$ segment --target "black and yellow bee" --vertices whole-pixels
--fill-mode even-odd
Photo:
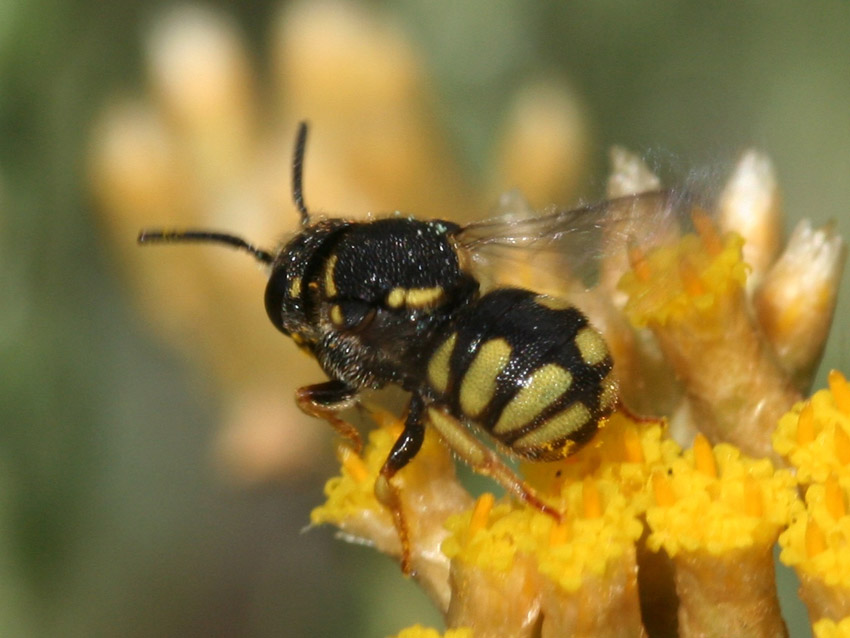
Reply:
[[[586,443],[619,404],[618,384],[612,373],[613,361],[603,338],[580,310],[553,297],[518,288],[498,288],[484,292],[475,264],[489,256],[556,244],[566,238],[579,244],[599,228],[599,213],[610,208],[609,204],[518,220],[505,218],[462,226],[443,220],[424,221],[400,216],[364,221],[330,218],[313,221],[303,200],[301,172],[307,129],[303,123],[298,132],[293,169],[293,195],[301,217],[301,230],[273,253],[254,247],[239,237],[219,232],[145,230],[138,236],[139,243],[189,241],[218,242],[244,249],[271,269],[264,302],[270,321],[316,359],[331,380],[299,389],[296,402],[306,413],[327,420],[359,450],[361,441],[356,429],[337,414],[354,403],[360,391],[395,384],[411,394],[403,430],[382,467],[375,489],[378,499],[392,510],[403,546],[403,566],[407,570],[408,536],[392,477],[414,457],[422,444],[426,425],[437,429],[447,445],[476,471],[491,477],[524,501],[558,519],[560,513],[544,503],[467,425],[474,424],[513,454],[529,460],[549,461],[564,458]]]

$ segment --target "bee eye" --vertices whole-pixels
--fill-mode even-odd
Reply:
[[[266,311],[269,318],[274,326],[283,333],[288,335],[288,331],[283,327],[283,305],[289,293],[289,284],[286,271],[282,268],[277,268],[272,272],[267,285],[264,298]]]

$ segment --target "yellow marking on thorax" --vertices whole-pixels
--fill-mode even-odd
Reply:
[[[572,376],[570,372],[557,364],[552,363],[541,367],[532,374],[524,386],[504,408],[492,431],[494,435],[502,435],[527,424],[546,408],[562,396],[570,387],[572,383]]]
[[[450,371],[450,360],[457,338],[457,333],[454,333],[440,345],[430,359],[428,366],[428,376],[431,386],[440,393],[445,393],[447,389]]]
[[[302,289],[302,281],[300,277],[296,277],[291,283],[289,293],[289,298],[294,299],[300,298]]]
[[[603,361],[608,355],[608,348],[602,336],[593,328],[587,327],[579,331],[575,338],[576,345],[584,362],[589,365],[595,365]]]
[[[324,291],[327,297],[331,298],[337,296],[337,290],[334,279],[334,273],[338,258],[336,255],[332,255],[328,260],[326,264],[324,279]]]
[[[426,288],[414,288],[406,289],[401,287],[397,287],[391,290],[388,294],[386,300],[387,305],[391,308],[399,308],[403,307],[414,308],[424,308],[435,305],[442,297],[444,293],[443,287],[438,286]]]
[[[401,307],[404,303],[405,295],[405,289],[398,287],[390,291],[390,292],[387,296],[386,302],[389,307],[393,308],[397,308]]]
[[[459,397],[461,409],[465,415],[474,418],[479,415],[491,400],[496,388],[496,380],[499,374],[511,359],[511,347],[504,339],[498,338],[485,342],[480,348],[464,376],[461,384]]]
[[[335,326],[340,326],[344,325],[344,317],[340,305],[332,305],[330,312],[330,318],[332,322]]]
[[[563,299],[546,295],[539,295],[535,298],[535,302],[540,305],[552,310],[566,310],[574,307],[574,305]]]
[[[551,444],[571,435],[577,431],[590,420],[591,416],[589,409],[582,402],[576,402],[563,411],[555,415],[530,432],[513,443],[512,447],[518,450],[523,450],[537,448],[547,448]]]

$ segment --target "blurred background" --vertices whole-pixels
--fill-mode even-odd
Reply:
[[[385,636],[415,622],[441,624],[425,597],[384,556],[333,540],[332,529],[303,530],[335,465],[330,428],[297,414],[291,396],[296,387],[323,379],[320,370],[268,324],[262,304],[263,274],[247,256],[214,247],[136,247],[140,227],[191,224],[227,229],[270,248],[296,224],[290,197],[291,148],[296,122],[307,117],[312,126],[305,167],[305,197],[312,211],[354,215],[395,210],[467,221],[489,215],[501,191],[519,186],[535,207],[602,197],[609,148],[616,143],[639,153],[671,183],[696,171],[720,184],[742,151],[755,146],[774,159],[789,226],[803,216],[850,233],[850,37],[850,3],[576,2],[535,4],[512,0],[280,3],[261,0],[184,4],[161,1],[0,0],[0,636]],[[817,383],[832,366],[850,372],[847,344],[850,301],[845,284]],[[794,620],[791,635],[805,635],[805,621]]]

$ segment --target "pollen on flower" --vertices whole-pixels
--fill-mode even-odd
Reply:
[[[448,608],[451,597],[449,582],[449,559],[437,549],[449,533],[442,524],[448,516],[468,510],[473,500],[456,478],[451,455],[436,433],[428,429],[422,446],[414,461],[403,468],[392,479],[398,493],[401,513],[410,535],[409,556],[411,566],[420,585],[434,601],[438,608],[444,611]],[[372,545],[381,552],[396,556],[402,551],[392,512],[375,498],[375,484],[379,473],[402,429],[400,419],[370,405],[369,412],[379,426],[370,432],[362,457],[346,446],[339,445],[340,474],[328,480],[325,486],[326,502],[311,512],[311,525],[328,523],[338,527],[345,539]]]
[[[642,441],[635,426],[627,426],[623,431],[623,440],[625,455],[625,461],[632,463],[644,463],[645,457],[642,446]]]
[[[800,412],[797,422],[796,440],[798,445],[802,446],[807,445],[813,442],[815,438],[815,433],[814,410],[811,402],[805,402]]]
[[[472,510],[449,518],[445,524],[452,534],[443,542],[442,550],[449,558],[482,568],[505,571],[512,566],[519,552],[532,556],[540,572],[557,581],[565,590],[574,591],[581,585],[583,577],[589,574],[603,574],[608,563],[616,560],[640,537],[642,526],[636,517],[634,507],[612,482],[589,478],[564,487],[565,519],[560,523],[554,522],[551,518],[525,506],[505,503],[498,504],[490,510],[485,525],[481,526],[482,498]]]
[[[846,515],[846,510],[845,497],[835,477],[829,477],[824,485],[825,495],[824,502],[825,506],[831,517],[836,521]]]
[[[449,629],[443,634],[432,628],[427,628],[418,624],[404,629],[395,636],[390,638],[473,638],[473,634],[471,629],[466,627],[462,628]]]
[[[710,444],[705,436],[700,433],[696,435],[693,446],[694,468],[709,478],[717,478],[717,467],[713,451]]]
[[[720,235],[706,214],[698,211],[692,215],[697,232],[659,245],[633,264],[647,263],[624,273],[618,287],[628,297],[622,310],[634,327],[650,329],[663,356],[680,382],[686,399],[679,411],[712,442],[725,441],[732,443],[751,456],[769,457],[777,463],[782,461],[772,448],[770,438],[778,419],[800,396],[754,319],[746,287],[749,267],[742,259],[743,238],[733,231]]]
[[[841,373],[834,371],[829,376],[829,388],[817,392],[807,401],[798,403],[781,418],[773,437],[773,448],[796,469],[798,482],[805,485],[815,482],[824,483],[831,474],[841,479],[850,478],[850,410],[845,411],[850,387]]]
[[[383,508],[376,499],[374,493],[374,484],[381,466],[386,458],[395,439],[389,428],[378,428],[370,431],[368,444],[364,452],[364,459],[345,446],[340,446],[338,455],[341,463],[341,475],[327,480],[324,491],[328,501],[311,511],[311,524],[316,525],[327,523],[338,523],[347,519],[361,515],[366,511],[374,512],[380,515],[386,515]]]
[[[823,618],[814,623],[812,627],[814,638],[850,638],[850,616],[837,621],[827,618]]]
[[[668,435],[666,425],[663,421],[652,422],[640,421],[623,412],[617,412],[610,417],[606,427],[599,431],[592,442],[567,459],[551,463],[528,463],[521,466],[528,483],[544,494],[557,495],[570,483],[583,481],[588,477],[613,481],[640,511],[648,505],[647,481],[652,472],[677,456],[681,451],[679,447]]]
[[[721,237],[714,223],[708,213],[700,208],[695,208],[691,215],[692,222],[708,254],[714,257],[719,255],[724,250],[724,245]]]
[[[473,534],[480,529],[483,529],[486,525],[494,504],[494,496],[490,493],[483,493],[476,501],[469,527],[469,533]]]
[[[620,282],[620,288],[630,296],[624,311],[635,326],[642,327],[652,324],[664,324],[670,321],[688,321],[716,306],[719,298],[745,285],[748,270],[741,257],[743,238],[732,232],[721,238],[713,231],[703,230],[701,235],[690,234],[683,237],[675,244],[662,246],[636,260],[632,249],[632,263],[638,267],[625,274]]]
[[[647,546],[656,551],[662,546],[671,557],[680,552],[706,552],[717,555],[732,550],[755,546],[770,546],[798,504],[795,483],[790,473],[784,470],[775,470],[769,460],[748,458],[732,445],[720,444],[712,449],[704,437],[698,436],[693,448],[671,463],[668,474],[658,471],[653,474],[652,483],[655,502],[647,511],[647,521],[651,530]]]
[[[565,487],[563,496],[567,513],[565,519],[560,525],[534,512],[538,524],[527,527],[531,533],[518,539],[521,546],[535,558],[540,573],[555,583],[566,592],[576,592],[588,578],[602,576],[633,552],[635,543],[643,530],[633,503],[625,497],[616,484],[610,481],[589,478]],[[557,542],[562,538],[570,542]]]
[[[676,497],[671,484],[663,472],[657,470],[652,473],[652,485],[654,498],[658,506],[668,508],[674,505],[676,501]]]
[[[781,530],[801,506],[793,478],[788,470],[775,470],[769,460],[748,458],[731,444],[721,444],[712,448],[705,437],[699,435],[692,446],[664,469],[654,471],[651,482],[656,503],[645,512],[650,531],[645,546],[655,552],[663,549],[671,559],[679,609],[678,613],[679,635],[729,635],[768,636],[787,635],[775,591],[772,548]]]
[[[526,508],[517,509],[511,504],[503,503],[487,508],[489,499],[480,499],[472,510],[450,517],[445,523],[446,528],[451,532],[450,536],[444,541],[441,548],[443,553],[452,560],[459,560],[466,564],[496,571],[506,571],[512,566],[519,547],[518,540],[521,536],[528,534],[531,521],[532,512]]]
[[[839,487],[839,481],[832,478],[825,484],[811,484],[806,491],[806,513],[799,516],[779,538],[782,562],[795,568],[803,581],[811,579],[832,588],[850,589],[850,516],[847,512],[847,487]]]
[[[822,554],[827,548],[826,543],[826,539],[823,532],[820,527],[814,519],[808,519],[805,529],[805,545],[806,555],[810,560]]]
[[[583,510],[585,518],[592,519],[600,518],[602,514],[602,507],[601,498],[595,482],[591,477],[587,477],[582,484],[582,492]]]
[[[569,527],[562,522],[552,526],[549,538],[549,547],[555,547],[564,544],[569,540]]]
[[[850,385],[842,373],[837,370],[830,370],[828,377],[828,382],[829,388],[833,396],[837,408],[844,416],[850,416]]]

